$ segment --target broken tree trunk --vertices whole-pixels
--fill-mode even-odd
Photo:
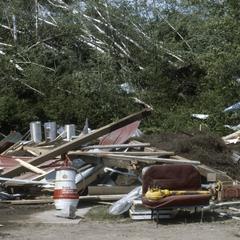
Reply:
[[[94,132],[88,134],[84,136],[82,136],[70,142],[56,148],[48,153],[42,155],[38,157],[34,158],[30,161],[28,163],[35,166],[40,164],[52,158],[54,158],[58,156],[59,155],[64,154],[71,150],[73,150],[81,146],[82,145],[87,143],[106,134],[124,126],[125,126],[133,122],[141,119],[145,117],[146,116],[150,115],[151,111],[151,109],[143,109],[142,111],[132,114],[115,122],[114,122],[94,131]],[[21,166],[18,166],[7,171],[4,175],[6,177],[14,177],[24,172],[25,168]]]

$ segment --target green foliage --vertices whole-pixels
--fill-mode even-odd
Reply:
[[[153,106],[154,114],[144,124],[146,132],[167,131],[185,131],[198,128],[201,122],[191,119],[191,113],[203,113],[211,115],[204,123],[210,129],[220,134],[225,132],[223,125],[227,123],[236,124],[239,120],[239,115],[224,114],[223,109],[239,100],[240,83],[236,82],[239,78],[240,46],[239,48],[240,30],[239,17],[236,10],[238,5],[237,1],[185,1],[167,0],[163,5],[161,1],[154,1],[155,5],[142,1],[135,1],[134,6],[128,1],[80,1],[67,1],[54,5],[50,1],[38,0],[36,6],[34,1],[9,1],[0,4],[0,25],[1,42],[10,46],[0,45],[1,54],[0,71],[1,94],[0,101],[0,130],[6,132],[13,128],[26,129],[31,120],[54,120],[62,124],[72,122],[82,127],[87,116],[93,128],[101,126],[118,118],[132,112],[136,109],[130,97],[138,97]],[[135,89],[134,93],[128,94],[119,88],[121,83],[128,83]],[[14,28],[13,15],[16,20],[16,40],[14,36]]]

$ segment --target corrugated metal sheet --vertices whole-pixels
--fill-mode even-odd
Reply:
[[[99,145],[105,145],[118,144],[122,144],[126,142],[136,131],[138,128],[140,124],[140,121],[137,121],[118,129],[104,136],[100,139]]]

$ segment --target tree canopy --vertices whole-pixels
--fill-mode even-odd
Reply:
[[[191,113],[200,113],[209,114],[208,127],[215,132],[222,132],[224,123],[238,124],[239,115],[223,113],[224,108],[239,101],[240,79],[240,37],[239,2],[235,0],[137,0],[133,1],[127,0],[34,0],[26,1],[0,1],[0,80],[1,84],[0,107],[0,129],[3,133],[13,129],[25,131],[30,121],[37,120],[53,120],[59,123],[74,123],[82,127],[87,116],[92,127],[98,127],[136,109],[130,97],[138,97],[154,107],[154,114],[145,124],[145,129],[151,131],[169,130],[174,131],[191,129],[200,123],[191,119]]]

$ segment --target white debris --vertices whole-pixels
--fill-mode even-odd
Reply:
[[[191,115],[194,119],[195,118],[202,120],[205,120],[210,116],[206,114],[193,114]]]
[[[120,85],[121,89],[128,94],[136,92],[134,91],[136,90],[132,87],[134,86],[132,86],[128,83],[124,83]]]
[[[231,129],[235,131],[236,131],[240,130],[240,124],[234,126],[228,125],[224,125],[224,127]]]

